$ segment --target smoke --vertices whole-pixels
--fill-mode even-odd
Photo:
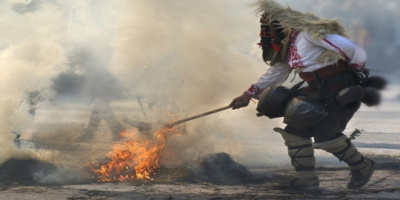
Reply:
[[[1,0],[0,23],[2,30],[0,34],[0,147],[0,164],[11,157],[31,157],[33,153],[17,148],[14,142],[15,135],[34,132],[49,141],[60,140],[74,143],[74,137],[81,133],[75,130],[87,124],[89,113],[88,107],[92,99],[99,98],[112,104],[116,109],[116,118],[121,119],[127,113],[132,110],[139,113],[136,120],[152,123],[165,124],[170,118],[168,112],[177,113],[182,118],[201,113],[220,107],[228,105],[233,98],[239,95],[251,85],[265,70],[267,66],[261,61],[257,45],[259,28],[258,20],[250,6],[252,0],[185,1],[175,0],[164,1],[154,0],[88,0],[84,1],[76,0],[63,1],[59,0]],[[254,102],[249,108],[236,111],[229,110],[189,122],[182,126],[188,134],[174,138],[169,142],[169,146],[185,158],[189,158],[214,152],[228,152],[239,160],[248,163],[260,163],[259,157],[267,154],[265,158],[281,151],[286,154],[280,137],[274,133],[270,133],[273,126],[281,126],[281,120],[255,119]],[[309,1],[300,4],[293,1],[279,1],[282,5],[289,4],[293,9],[308,10],[330,17],[334,14],[333,9],[326,9],[334,1]],[[249,138],[265,140],[265,145],[260,145],[259,152],[249,152],[247,147],[255,144]],[[81,106],[74,111],[87,112],[84,120],[67,111],[71,104]],[[140,103],[140,109],[125,110],[122,101]],[[269,159],[269,162],[279,162],[280,155]],[[278,142],[281,148],[269,145]],[[74,162],[72,154],[67,162]],[[34,99],[32,94],[38,94]],[[67,131],[66,126],[72,129]]]
[[[3,0],[0,23],[4,31],[0,32],[1,92],[0,103],[1,109],[0,164],[9,158],[20,157],[44,156],[17,148],[14,142],[16,136],[28,133],[41,134],[38,138],[46,138],[53,141],[60,139],[61,133],[64,141],[69,141],[65,135],[65,122],[74,119],[66,112],[57,112],[72,103],[88,105],[93,98],[100,98],[109,102],[124,99],[143,99],[154,107],[143,111],[150,117],[145,120],[152,122],[168,122],[168,111],[182,113],[182,117],[229,104],[232,98],[243,91],[251,82],[263,68],[252,68],[259,60],[250,55],[257,37],[252,32],[258,32],[257,23],[247,2],[226,0],[217,2],[181,1],[112,1],[98,0],[94,1],[20,0]],[[204,130],[216,131],[217,123],[208,124],[201,120]],[[55,119],[64,121],[62,127],[56,124],[44,126]],[[207,138],[199,135],[189,137],[191,142]],[[42,111],[40,106],[49,106],[54,110]],[[189,131],[202,130],[196,123]],[[53,136],[48,138],[49,126]],[[69,133],[66,135],[76,135],[79,133]],[[238,29],[238,24],[242,27],[248,27]]]
[[[19,133],[28,128],[32,120],[27,111],[28,107],[23,97],[30,91],[43,91],[44,94],[50,92],[48,90],[54,76],[63,70],[65,61],[64,52],[62,45],[62,36],[63,24],[61,20],[62,16],[57,7],[49,5],[40,12],[22,14],[14,10],[13,6],[21,4],[14,1],[2,1],[1,16],[0,23],[3,29],[0,34],[0,67],[2,72],[0,76],[0,102],[1,110],[0,114],[1,118],[0,127],[0,144],[1,148],[0,157],[0,163],[11,157],[24,156],[25,153],[16,149],[13,142],[13,133]]]
[[[129,12],[118,26],[119,30],[112,62],[112,72],[125,85],[130,87],[133,94],[143,96],[157,100],[161,104],[165,102],[168,104],[173,103],[181,109],[195,112],[209,108],[215,105],[224,105],[230,102],[222,102],[238,81],[238,72],[255,62],[248,54],[252,47],[252,42],[248,43],[240,42],[249,40],[249,30],[238,29],[238,24],[243,27],[250,22],[252,15],[248,13],[241,13],[237,16],[231,13],[235,6],[246,6],[246,4],[235,1],[202,2],[196,1],[176,1],[139,1],[129,2],[127,6]],[[241,43],[245,45],[239,49],[233,48]],[[249,14],[244,18],[240,14]],[[256,31],[252,25],[248,27]]]
[[[258,27],[252,8],[248,5],[252,1],[179,1],[175,0],[167,1],[130,1],[125,8],[130,11],[117,26],[118,34],[112,60],[112,73],[120,80],[122,84],[130,88],[129,92],[131,96],[139,96],[155,104],[154,109],[147,112],[156,112],[158,116],[154,120],[165,123],[169,116],[159,114],[167,111],[179,113],[181,118],[187,117],[224,106],[228,105],[233,97],[240,95],[265,68],[253,68],[260,59],[251,54],[257,39]],[[214,117],[192,121],[187,126],[188,135],[173,142],[174,149],[180,149],[180,153],[193,152],[186,157],[196,157],[199,151],[210,153],[218,145],[212,136],[216,133],[223,132],[228,139],[232,133],[229,126],[224,126],[221,120]]]

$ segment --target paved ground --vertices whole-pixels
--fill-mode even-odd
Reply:
[[[381,165],[377,170],[368,186],[361,190],[348,190],[344,187],[348,179],[348,171],[342,168],[338,169],[321,169],[318,171],[321,181],[321,191],[318,193],[307,193],[273,189],[273,185],[286,178],[291,174],[291,171],[274,169],[262,170],[257,170],[255,173],[259,175],[266,175],[266,180],[262,183],[256,184],[234,185],[217,185],[199,182],[195,183],[180,182],[160,183],[155,182],[123,183],[116,184],[110,183],[98,183],[71,185],[35,185],[26,186],[16,185],[2,185],[0,188],[0,199],[29,200],[27,199],[44,200],[51,199],[55,200],[62,199],[74,200],[95,199],[99,200],[126,199],[398,199],[400,195],[399,163],[386,159],[380,161],[388,161],[385,165]]]
[[[248,123],[235,115],[230,120],[241,120],[245,125],[234,124],[236,133],[230,135],[236,143],[232,148],[228,146],[216,146],[215,151],[229,152],[236,161],[245,165],[258,177],[263,178],[260,182],[249,184],[221,185],[198,181],[187,181],[175,180],[151,181],[131,183],[99,183],[95,181],[77,183],[41,185],[37,184],[23,185],[16,183],[0,184],[0,199],[29,200],[29,199],[42,200],[53,199],[77,200],[92,199],[100,200],[125,199],[400,199],[400,139],[399,135],[400,125],[400,103],[396,101],[388,101],[385,107],[378,108],[362,108],[349,125],[346,134],[350,134],[353,129],[363,129],[363,134],[354,140],[354,144],[366,155],[372,158],[379,163],[376,171],[370,182],[363,190],[349,190],[345,187],[349,178],[349,172],[343,163],[339,163],[336,158],[319,151],[316,152],[318,173],[320,175],[321,189],[320,193],[306,193],[274,189],[273,185],[290,177],[293,172],[289,164],[285,149],[281,140],[277,135],[269,132],[271,126],[279,125],[280,121],[272,120],[266,129],[255,128],[265,123],[263,118],[252,122],[254,126],[244,126]],[[49,154],[78,162],[87,162],[85,157],[80,157],[80,150],[85,149],[85,146],[62,146],[48,142],[39,148],[48,149]],[[69,120],[61,119],[75,125],[64,125],[63,131],[68,127],[79,134],[86,121],[73,124],[74,117],[70,117]],[[36,128],[44,125],[43,118],[39,114]],[[215,134],[214,139],[221,139],[221,145],[227,136]],[[106,155],[101,149],[94,149],[99,154]],[[52,132],[51,126],[48,126],[47,132]],[[252,132],[251,138],[245,133]],[[82,118],[82,114],[73,114],[77,116]],[[62,139],[68,141],[68,136]],[[276,143],[280,145],[271,145]]]

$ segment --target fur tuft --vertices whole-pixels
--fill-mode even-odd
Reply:
[[[289,35],[292,28],[298,31],[303,31],[307,32],[312,35],[313,38],[317,40],[324,38],[326,34],[337,34],[342,36],[347,37],[344,27],[340,24],[338,20],[334,19],[335,20],[322,19],[313,14],[308,12],[304,13],[294,10],[289,7],[285,8],[278,3],[273,0],[260,0],[252,5],[256,7],[255,13],[258,15],[266,14],[271,21],[275,20],[279,22],[279,26],[282,26],[286,37],[282,42],[284,48],[282,49],[280,59],[271,62],[271,66],[276,62],[280,62],[284,61],[286,54],[288,44],[289,40]],[[330,62],[335,59],[336,61],[342,57],[342,55],[327,50],[322,56],[315,61],[322,63]]]
[[[309,33],[316,39],[321,39],[327,34],[338,34],[347,37],[346,32],[342,25],[336,20],[321,19],[313,14],[308,12],[304,13],[294,10],[289,7],[285,8],[273,0],[261,0],[253,4],[257,7],[255,11],[258,15],[266,13],[271,20],[276,20],[280,22],[280,25],[286,28],[293,28],[299,31],[305,31]]]

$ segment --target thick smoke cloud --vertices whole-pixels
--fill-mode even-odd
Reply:
[[[251,83],[256,76],[264,70],[265,65],[257,69],[259,59],[250,54],[256,42],[258,30],[257,22],[248,1],[134,1],[128,3],[127,8],[129,12],[118,25],[118,35],[112,60],[112,72],[126,86],[130,87],[130,95],[144,98],[156,106],[149,112],[164,113],[166,108],[170,111],[180,113],[181,117],[189,116],[227,105],[229,104],[232,98],[242,93]],[[215,134],[226,128],[220,120],[211,117],[211,121],[197,120],[189,123],[187,132],[191,135],[186,136],[180,144],[173,144],[195,147],[207,152],[214,142],[209,140]],[[168,120],[165,115],[158,119],[150,119],[162,122]],[[225,135],[229,137],[230,131]]]
[[[62,20],[63,16],[59,9],[53,5],[47,5],[38,13],[27,12],[23,14],[17,12],[12,8],[16,5],[16,1],[2,1],[1,16],[0,23],[3,29],[0,34],[0,64],[2,72],[0,76],[0,104],[1,108],[0,141],[1,150],[0,155],[0,163],[12,156],[24,156],[20,152],[16,151],[13,141],[13,137],[12,132],[19,132],[29,127],[32,119],[27,113],[27,106],[25,101],[22,101],[28,92],[39,90],[44,92],[42,94],[51,93],[50,88],[53,77],[64,69],[65,58],[63,44],[63,28],[64,24]]]
[[[220,1],[216,2],[206,1],[202,2],[196,1],[134,1],[127,4],[129,12],[118,26],[118,34],[113,57],[113,74],[121,80],[123,84],[132,88],[130,92],[134,94],[157,100],[160,104],[171,101],[182,109],[193,111],[208,109],[214,105],[224,105],[228,103],[225,98],[239,80],[238,71],[251,65],[255,62],[248,54],[252,47],[252,34],[246,29],[238,29],[238,25],[243,26],[251,22],[253,15],[242,11],[236,15],[231,11],[240,6],[247,7],[246,3],[237,3],[240,1]],[[257,32],[256,28],[250,25],[249,28]],[[238,45],[243,45],[240,49],[235,49]]]
[[[14,140],[15,134],[25,134],[37,120],[32,114],[32,106],[51,105],[56,110],[62,110],[66,105],[75,104],[88,108],[92,99],[99,98],[111,103],[126,101],[140,103],[140,120],[161,125],[169,120],[168,112],[179,113],[181,118],[200,113],[229,104],[231,99],[239,95],[264,72],[267,66],[261,61],[260,52],[257,46],[259,28],[258,19],[249,5],[255,1],[249,0],[188,1],[174,0],[163,1],[157,0],[84,0],[1,0],[0,16],[0,65],[1,69],[0,78],[0,163],[11,157],[31,156],[30,154],[15,147]],[[247,110],[229,111],[190,122],[184,126],[188,135],[169,142],[175,150],[180,150],[182,155],[190,156],[217,151],[225,151],[235,156],[246,157],[246,162],[259,162],[252,156],[273,154],[277,145],[271,145],[278,141],[282,151],[285,154],[281,139],[275,133],[260,152],[247,152],[245,145],[241,143],[242,139],[251,137],[265,139],[264,132],[252,127],[262,125],[271,132],[271,127],[282,125],[280,120],[255,119],[254,102]],[[367,15],[364,19],[371,19],[363,22],[370,35],[369,43],[366,47],[370,57],[371,68],[379,70],[399,70],[394,67],[399,46],[381,36],[392,31],[392,25],[384,26],[386,14],[379,17]],[[346,2],[311,0],[307,1],[283,0],[280,3],[302,11],[310,11],[328,18],[339,17],[346,27],[350,29],[352,22],[359,18],[352,10],[359,6],[355,0]],[[40,115],[41,119],[58,119],[66,121],[73,121],[74,116],[69,116],[70,112],[53,113],[49,111]],[[397,12],[383,12],[399,5],[388,0],[378,2],[381,6],[376,6],[376,1],[368,1],[368,8],[379,8],[384,14]],[[78,134],[63,131],[63,138]],[[32,102],[32,94],[39,94],[36,98],[39,102]],[[378,32],[374,27],[378,24],[382,26]],[[389,64],[380,68],[383,61]],[[356,9],[368,11],[374,9]],[[53,129],[58,130],[54,124]]]
[[[38,104],[48,102],[58,110],[68,103],[89,105],[92,98],[100,98],[108,102],[118,100],[143,99],[154,107],[143,112],[148,112],[147,116],[157,116],[146,120],[153,122],[158,120],[165,124],[169,117],[167,111],[182,112],[183,116],[228,104],[233,96],[241,93],[258,73],[264,70],[263,66],[259,68],[251,67],[260,61],[250,54],[256,39],[253,32],[258,32],[258,26],[252,26],[253,18],[248,2],[238,1],[201,2],[195,1],[67,1],[45,0],[17,1],[3,1],[1,24],[5,31],[1,33],[1,50],[0,54],[2,66],[1,85],[1,133],[0,140],[2,144],[1,162],[20,153],[13,141],[17,134],[23,134],[30,129],[35,120],[33,107],[37,106],[36,112],[40,111]],[[68,112],[63,113],[45,113],[51,119],[68,119]],[[243,68],[252,76],[239,76]],[[242,26],[249,26],[245,29],[237,29],[238,23]],[[212,124],[208,128],[214,131],[216,126]],[[42,112],[39,119],[46,118]],[[31,97],[36,95],[33,104]],[[247,82],[243,87],[242,80]]]

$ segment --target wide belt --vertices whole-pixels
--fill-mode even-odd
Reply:
[[[345,87],[356,84],[356,81],[351,69],[352,69],[348,64],[343,61],[339,61],[339,62],[325,67],[320,69],[313,72],[305,72],[299,73],[300,78],[301,78],[309,84],[308,89],[312,90],[316,90],[320,91],[324,93],[329,93],[337,91]]]
[[[312,72],[301,72],[299,73],[299,77],[305,81],[308,82],[315,80],[321,80],[334,76],[343,72],[351,70],[351,67],[345,62],[341,60],[340,61],[336,63],[317,70]]]

